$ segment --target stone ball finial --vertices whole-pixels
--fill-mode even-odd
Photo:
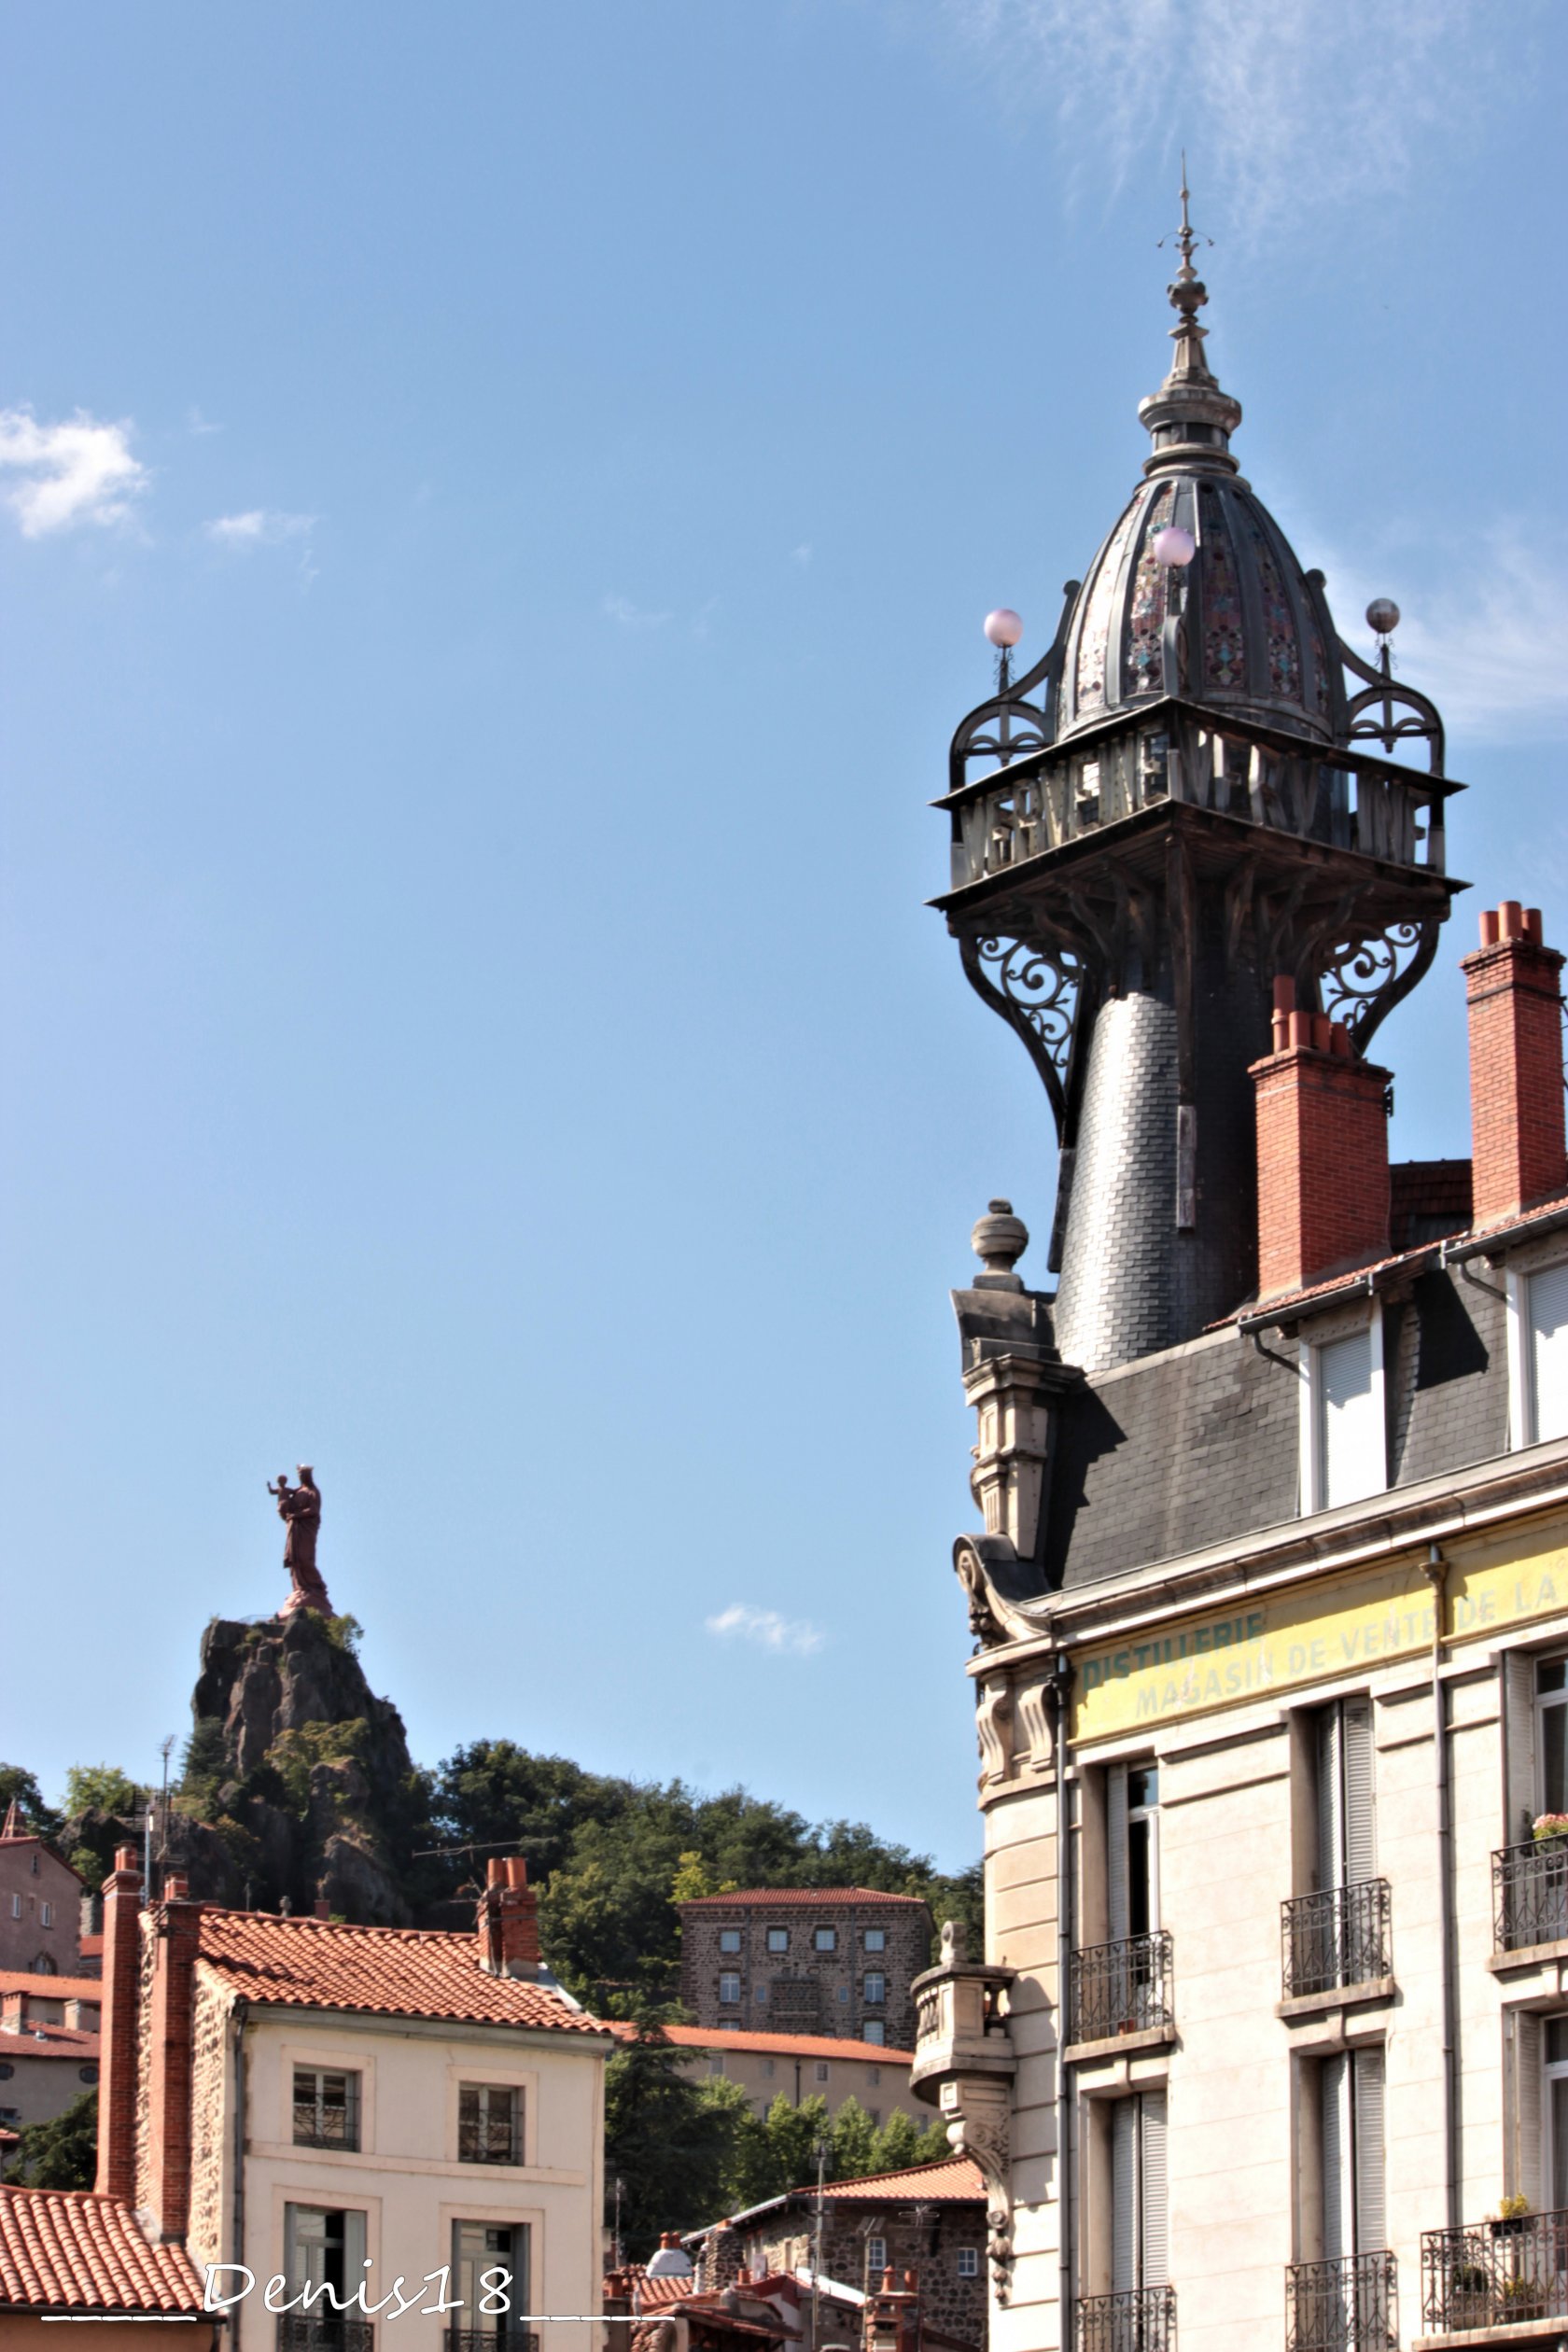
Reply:
[[[1016,1261],[1028,1248],[1029,1237],[1026,1225],[1013,1213],[1011,1201],[1000,1198],[989,1201],[987,1214],[977,1221],[972,1231],[971,1244],[985,1268],[974,1280],[974,1286],[1023,1291],[1026,1285],[1014,1269]]]
[[[944,1923],[941,1933],[942,1966],[949,1967],[964,1965],[967,1960],[967,1932],[961,1923],[949,1919]]]

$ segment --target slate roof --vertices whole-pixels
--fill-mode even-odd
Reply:
[[[841,1905],[896,1905],[926,1909],[923,1898],[857,1887],[838,1888],[753,1889],[691,1898],[678,1906],[683,1911],[702,1908],[721,1909],[749,1906],[821,1908]]]
[[[679,2046],[717,2051],[735,2051],[754,2054],[911,2065],[915,2053],[852,2038],[673,2024],[662,2028],[667,2039]],[[635,2039],[637,2028],[629,2020],[604,2021],[605,2029],[623,2040]]]
[[[184,2250],[173,2246],[150,2246],[141,2233],[130,2206],[119,2199],[84,2192],[0,2187],[0,2308],[10,2310],[182,2315],[200,2312],[203,2297],[202,2282]]]
[[[470,1933],[368,1927],[201,1907],[199,1959],[229,1987],[254,2001],[287,2006],[602,2036],[606,2026],[545,1984],[488,1975],[479,1965],[477,1939]]]

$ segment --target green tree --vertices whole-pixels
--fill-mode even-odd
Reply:
[[[17,1802],[23,1823],[30,1833],[47,1837],[56,1836],[60,1827],[60,1816],[45,1803],[35,1776],[24,1767],[0,1763],[0,1821],[13,1800]]]
[[[841,2179],[862,2177],[876,2169],[875,2151],[877,2127],[853,2094],[843,2102],[832,2120],[832,2177]]]
[[[65,1807],[67,1814],[74,1817],[93,1811],[109,1815],[134,1815],[142,1813],[145,1792],[118,1768],[101,1763],[95,1766],[74,1766],[67,1771]]]
[[[730,1881],[719,1882],[699,1851],[689,1849],[679,1855],[676,1872],[670,1892],[670,1901],[677,1907],[685,1902],[735,1891],[736,1882]]]
[[[91,2190],[96,2177],[98,2093],[95,2088],[80,2093],[60,2115],[52,2120],[23,2127],[20,2135],[17,2151],[4,2177],[9,2185],[58,2190]]]
[[[637,2033],[610,2058],[606,2074],[605,2158],[607,2185],[622,2179],[622,2238],[628,2258],[646,2261],[664,2231],[696,2228],[722,2215],[724,2184],[737,2121],[736,2084],[694,2083],[682,2068],[684,2056],[662,2031],[670,2010],[643,2003],[634,2020]]]

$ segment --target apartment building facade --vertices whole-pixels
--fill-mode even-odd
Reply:
[[[756,2030],[833,2037],[907,2050],[913,2041],[912,1980],[929,1962],[933,1926],[927,1904],[916,1897],[853,1887],[740,1890],[681,1903],[681,2000],[699,2027],[727,2031]]]
[[[955,1295],[984,1526],[954,1550],[970,1607],[987,1866],[985,1953],[945,1936],[942,1962],[919,1980],[915,2082],[987,2177],[991,2342],[1001,2352],[1256,2352],[1557,2343],[1568,2313],[1568,1841],[1553,1834],[1568,1810],[1568,1163],[1564,1152],[1561,959],[1521,904],[1488,912],[1463,965],[1468,1002],[1472,1159],[1389,1166],[1389,1072],[1368,1057],[1375,1028],[1434,962],[1449,906],[1441,721],[1388,664],[1392,605],[1368,609],[1380,651],[1358,655],[1229,455],[1240,409],[1210,372],[1197,315],[1206,298],[1183,233],[1171,372],[1140,411],[1154,444],[1140,485],[1041,663],[970,715],[953,745],[953,888],[941,902],[976,990],[1026,1043],[1056,1115],[1062,1159],[1047,1293],[1015,1272],[1029,1236],[1002,1200],[974,1228],[983,1270]]]

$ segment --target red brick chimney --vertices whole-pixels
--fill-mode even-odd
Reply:
[[[1293,981],[1283,977],[1274,983],[1273,1053],[1250,1068],[1256,1095],[1260,1297],[1303,1289],[1321,1278],[1385,1257],[1390,1246],[1390,1185],[1387,1115],[1388,1070],[1354,1058],[1344,1025],[1295,1009]]]
[[[537,1977],[542,1965],[538,1925],[538,1895],[527,1885],[525,1861],[522,1856],[492,1857],[488,1866],[488,1882],[478,1907],[480,1965],[490,1974],[511,1977]]]
[[[1564,958],[1543,945],[1540,911],[1507,902],[1480,915],[1480,948],[1463,959],[1469,1021],[1473,1153],[1473,1217],[1475,1228],[1484,1228],[1568,1189],[1568,1156],[1565,1153],[1561,978]]]
[[[116,1849],[115,1868],[104,1883],[104,1931],[98,2140],[96,2192],[132,2201],[135,2184],[135,2132],[137,2084],[137,2038],[142,1882],[135,1845],[124,1844]]]
[[[137,2205],[150,2211],[163,2243],[185,2238],[189,2201],[194,1980],[202,1906],[190,1899],[186,1877],[173,1872],[165,1880],[162,1901],[152,1911],[153,1974],[147,2022],[149,2073],[149,2115],[145,2174],[138,2179]]]

